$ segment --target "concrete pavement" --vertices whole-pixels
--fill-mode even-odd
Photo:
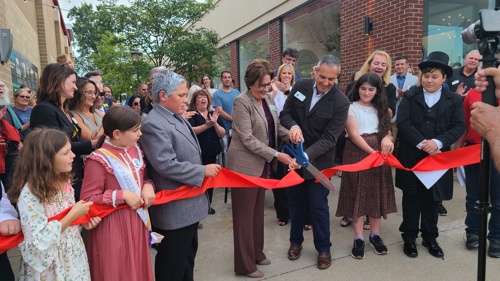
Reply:
[[[278,226],[273,204],[273,195],[271,191],[266,192],[265,211],[265,252],[272,265],[257,267],[266,275],[259,280],[286,281],[305,280],[309,281],[326,280],[477,280],[477,250],[471,251],[467,250],[464,245],[465,190],[455,181],[454,199],[443,203],[448,210],[448,216],[439,218],[440,237],[437,239],[445,254],[444,259],[433,258],[421,244],[421,238],[417,239],[418,257],[413,259],[405,256],[402,250],[403,243],[398,229],[402,219],[401,208],[401,192],[396,188],[396,198],[398,205],[398,213],[389,215],[387,220],[382,220],[381,235],[389,250],[389,254],[381,256],[376,255],[371,247],[366,242],[364,260],[353,259],[350,255],[354,236],[352,227],[340,227],[338,218],[333,216],[337,207],[338,191],[329,195],[330,202],[332,249],[332,266],[324,271],[316,268],[317,253],[314,249],[312,231],[304,231],[305,238],[301,258],[295,261],[289,261],[286,255],[289,245],[288,239],[290,225]],[[243,276],[235,276],[233,268],[233,239],[230,195],[227,203],[223,203],[224,189],[218,189],[214,191],[213,206],[217,214],[209,216],[202,221],[204,228],[199,231],[199,247],[195,268],[195,280],[210,281],[252,280]],[[500,280],[500,259],[487,258],[486,280]],[[9,252],[13,268],[17,271],[20,255],[16,249]],[[336,187],[340,187],[340,178],[335,176],[332,180]],[[153,264],[156,251],[152,249],[151,254]],[[365,237],[367,241],[369,231],[365,231]]]

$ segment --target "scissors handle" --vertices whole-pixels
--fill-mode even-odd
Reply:
[[[296,160],[297,164],[298,164],[305,168],[309,165],[309,161],[306,157],[303,148],[302,141],[301,141],[297,144],[292,143],[289,145],[284,145],[282,148],[282,152],[285,152],[285,150],[289,152],[293,155]]]

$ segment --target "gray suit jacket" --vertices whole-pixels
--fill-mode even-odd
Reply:
[[[154,105],[153,110],[143,119],[141,130],[143,134],[139,141],[147,160],[149,178],[155,183],[156,191],[167,190],[173,190],[183,185],[201,186],[205,173],[205,168],[202,164],[200,147],[194,132],[188,122],[182,119],[182,123],[164,108],[158,105]],[[150,207],[150,216],[154,227],[167,230],[178,229],[195,223],[207,216],[209,207],[207,195],[204,193],[195,197],[181,200],[177,200],[169,203]]]

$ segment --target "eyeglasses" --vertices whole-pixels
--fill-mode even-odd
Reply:
[[[133,103],[134,106],[138,106],[139,104],[139,102],[133,102]]]
[[[99,96],[105,96],[105,92],[99,92]]]
[[[208,97],[203,95],[199,95],[198,94],[197,99],[201,99],[199,100],[204,99],[208,99]]]
[[[24,99],[30,99],[30,96],[18,95],[19,98]]]
[[[95,91],[89,90],[87,90],[82,92],[85,94],[90,95],[97,95],[97,92]]]
[[[263,90],[271,86],[272,84],[272,82],[266,84],[262,84],[258,86],[260,90]]]
[[[4,84],[0,84],[0,88],[4,88],[6,86]]]

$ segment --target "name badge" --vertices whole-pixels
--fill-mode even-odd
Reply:
[[[297,91],[294,95],[294,97],[298,99],[302,102],[305,100],[305,94],[304,96],[301,92]]]
[[[456,80],[452,82],[452,85],[455,85],[459,83],[459,80]]]
[[[139,159],[135,158],[131,160],[133,161],[132,162],[135,168],[138,168],[136,169],[140,168],[140,163]]]
[[[276,106],[274,105],[269,105],[271,111],[276,111]]]

